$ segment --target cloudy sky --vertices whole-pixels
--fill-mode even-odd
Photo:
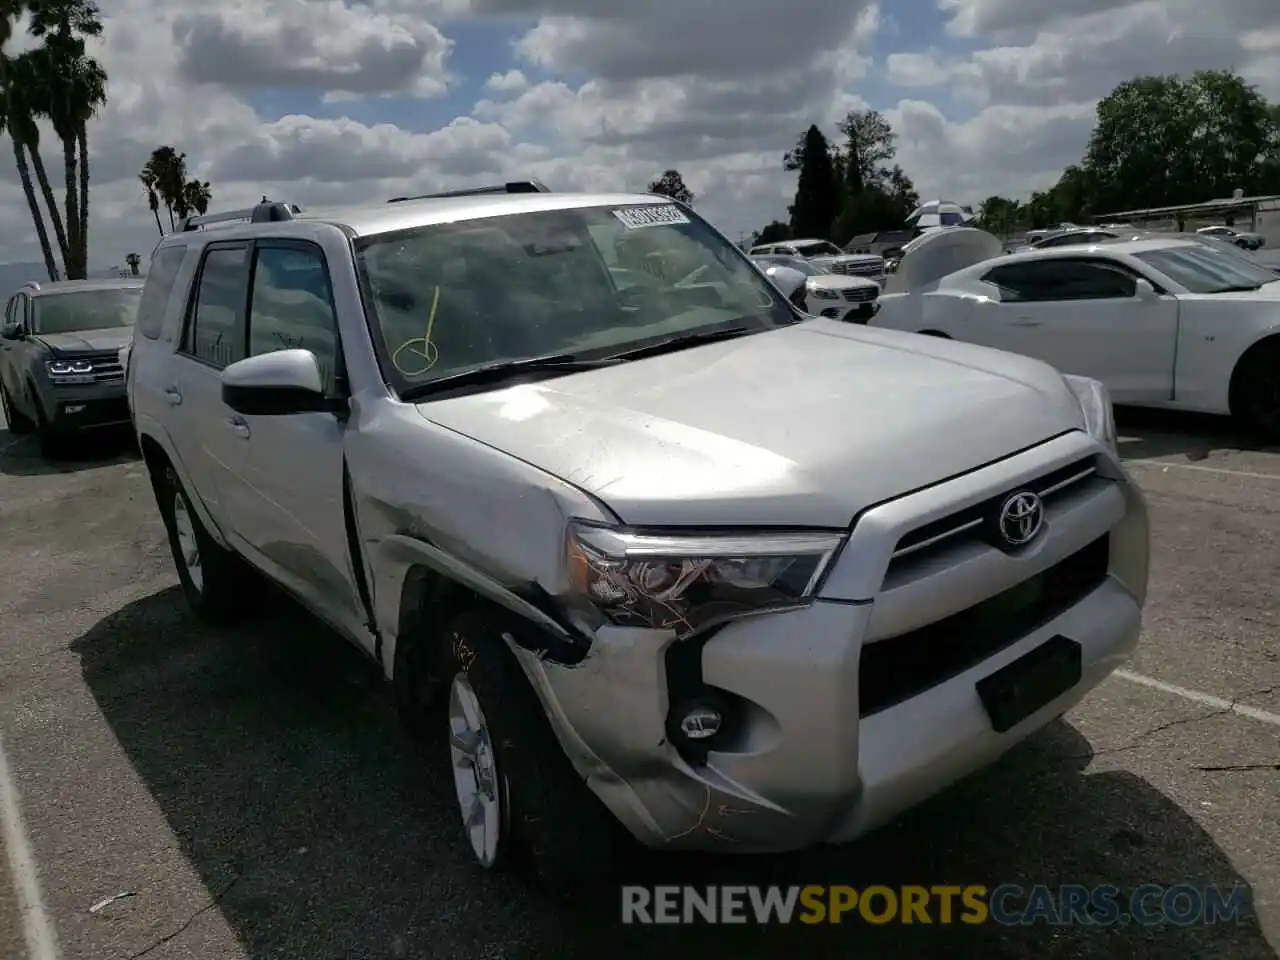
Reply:
[[[791,0],[366,0],[109,0],[104,45],[96,52],[110,75],[110,104],[90,129],[93,170],[91,263],[100,267],[152,248],[157,234],[135,176],[150,150],[163,142],[186,152],[193,172],[212,182],[216,206],[243,206],[265,194],[305,205],[387,198],[405,192],[534,175],[556,189],[641,189],[667,166],[680,169],[705,214],[733,237],[784,215],[795,179],[781,170],[781,156],[811,121],[829,130],[851,106],[883,109],[900,135],[899,160],[924,194],[974,202],[992,193],[1019,195],[1047,185],[1084,149],[1097,97],[1134,73],[1236,67],[1271,96],[1280,98],[1280,2],[1274,0]],[[7,145],[0,155],[0,263],[40,259]],[[48,139],[44,154],[60,181],[60,160]]]

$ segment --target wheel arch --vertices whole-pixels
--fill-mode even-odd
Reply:
[[[175,457],[162,441],[149,432],[138,432],[138,444],[154,490],[158,500],[160,495],[159,481],[165,468],[172,468],[177,476],[207,533],[219,546],[228,547],[227,541],[210,513],[199,492],[191,482],[179,459]]]

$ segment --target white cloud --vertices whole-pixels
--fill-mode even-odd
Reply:
[[[149,250],[156,233],[135,175],[152,147],[168,142],[187,152],[193,173],[213,182],[216,206],[246,204],[266,194],[311,205],[387,198],[405,192],[515,176],[535,176],[560,189],[642,189],[668,166],[680,169],[703,211],[731,235],[784,215],[795,180],[781,169],[781,156],[812,121],[833,134],[836,121],[874,89],[899,135],[899,161],[924,193],[975,201],[992,192],[1021,193],[1046,186],[1084,151],[1096,100],[1119,81],[1139,73],[1235,66],[1272,96],[1280,98],[1280,19],[1274,0],[1219,0],[1210,13],[1199,0],[937,0],[942,41],[928,50],[910,44],[916,31],[892,5],[866,0],[808,0],[786,8],[768,0],[653,0],[644,4],[604,4],[594,0],[230,0],[214,7],[190,0],[112,0],[101,57],[110,77],[110,102],[89,130],[93,164],[93,261],[118,263],[129,249]],[[38,260],[28,214],[11,162],[0,161],[0,260]],[[451,37],[464,20],[507,31],[511,62],[476,76]],[[389,121],[412,115],[404,105],[429,96],[439,129],[412,132]],[[62,178],[57,140],[48,131],[42,151],[55,183]],[[323,116],[307,116],[296,103],[324,102]],[[294,104],[262,115],[251,103]],[[479,103],[459,102],[462,90],[481,90]]]

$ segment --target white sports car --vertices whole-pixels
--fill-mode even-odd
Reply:
[[[1115,403],[1234,415],[1280,441],[1280,276],[1243,255],[1180,239],[1150,239],[1033,250],[1002,256],[1000,240],[978,229],[958,228],[913,240],[881,300],[873,325],[966,341],[1042,359],[1066,373],[1092,377],[1106,385]]]

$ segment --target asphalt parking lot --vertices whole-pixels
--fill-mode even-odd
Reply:
[[[219,632],[196,624],[184,608],[141,462],[108,438],[85,459],[46,464],[31,442],[0,432],[0,557],[8,584],[0,595],[0,787],[15,786],[20,819],[0,835],[0,957],[129,958],[556,958],[651,955],[760,957],[953,956],[1077,958],[1275,958],[1280,935],[1280,451],[1251,444],[1217,419],[1122,412],[1122,451],[1149,498],[1154,528],[1153,580],[1143,645],[1126,673],[1109,680],[1076,710],[986,771],[853,847],[779,859],[636,858],[635,879],[699,883],[985,884],[1248,885],[1252,907],[1243,924],[1142,927],[867,926],[769,928],[622,928],[614,896],[567,907],[510,878],[479,876],[462,839],[441,758],[401,733],[376,675],[337,640],[285,604],[248,628]],[[23,937],[44,918],[57,942],[56,953],[29,953]],[[19,885],[37,877],[41,910],[18,911],[36,893]]]

